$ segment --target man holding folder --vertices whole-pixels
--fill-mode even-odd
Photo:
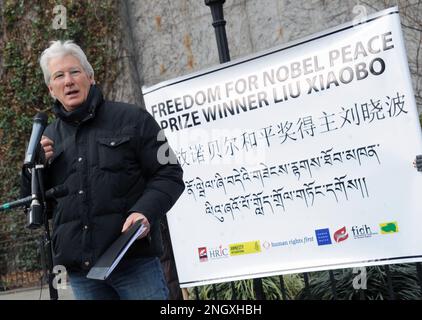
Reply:
[[[45,130],[41,143],[46,158],[45,183],[47,188],[63,184],[70,192],[53,204],[53,255],[54,265],[62,265],[66,267],[74,294],[77,299],[168,299],[168,290],[159,259],[163,250],[159,222],[184,191],[183,172],[165,138],[161,138],[159,126],[150,114],[137,106],[105,100],[99,88],[95,85],[93,69],[81,48],[71,41],[55,41],[41,54],[40,63],[50,94],[55,100],[53,107],[56,118]],[[102,255],[123,232],[137,221],[141,221],[145,230],[133,244],[110,276],[105,281],[89,279],[85,276]],[[31,177],[24,170],[22,187],[23,193],[29,194]]]

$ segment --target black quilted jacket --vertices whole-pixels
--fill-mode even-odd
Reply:
[[[90,269],[100,256],[120,234],[124,221],[131,212],[141,212],[147,217],[151,225],[150,236],[136,241],[124,258],[131,258],[141,256],[160,256],[162,252],[162,244],[159,221],[173,205],[184,190],[183,173],[179,163],[160,164],[156,157],[159,152],[174,160],[174,155],[163,140],[157,137],[160,127],[148,112],[134,105],[105,101],[99,88],[92,85],[86,103],[71,113],[65,112],[61,104],[56,103],[54,107],[57,119],[46,128],[44,134],[54,141],[54,154],[45,172],[46,189],[59,185],[66,185],[69,191],[67,196],[57,199],[53,207],[53,257],[55,265],[63,265],[69,270],[80,271]],[[27,175],[23,175],[22,194],[29,193],[30,184]]]

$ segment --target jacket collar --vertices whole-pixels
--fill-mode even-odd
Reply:
[[[96,112],[98,107],[102,104],[103,100],[103,96],[101,90],[95,85],[91,85],[89,93],[87,98],[84,103],[77,108],[73,111],[69,112],[65,110],[62,104],[57,100],[53,103],[53,111],[55,115],[64,121],[73,124],[77,125],[90,119],[95,117]]]

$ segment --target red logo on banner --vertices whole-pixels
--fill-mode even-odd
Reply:
[[[205,247],[202,247],[198,248],[199,259],[201,262],[205,262],[208,261],[207,248]]]
[[[335,242],[339,243],[340,242],[346,240],[348,237],[348,233],[346,231],[346,227],[344,227],[338,230],[334,233],[334,238]]]

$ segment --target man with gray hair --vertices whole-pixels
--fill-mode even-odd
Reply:
[[[163,251],[160,230],[160,220],[173,205],[184,190],[183,173],[178,161],[164,161],[158,158],[158,151],[167,150],[168,159],[176,159],[160,131],[158,124],[148,112],[134,105],[106,101],[94,80],[94,71],[81,48],[71,41],[54,41],[41,55],[40,62],[46,84],[54,101],[53,110],[57,119],[46,128],[41,143],[46,160],[45,179],[46,188],[64,184],[69,190],[68,194],[53,204],[53,230],[52,239],[54,265],[62,265],[66,267],[74,294],[77,299],[168,299],[168,290],[159,258]],[[135,242],[110,276],[104,281],[85,278],[87,273],[109,246],[126,230],[139,219],[146,229]],[[24,174],[22,186],[23,193],[29,193],[30,179]]]

